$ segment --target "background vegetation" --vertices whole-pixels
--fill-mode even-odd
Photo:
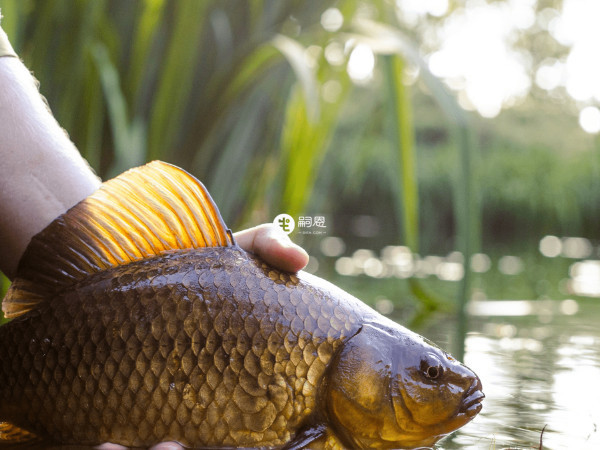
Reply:
[[[600,127],[599,2],[590,0],[111,0],[0,0],[4,27],[20,56],[38,79],[55,116],[99,175],[106,179],[147,160],[162,159],[185,167],[208,186],[229,226],[234,229],[271,221],[278,213],[326,218],[325,235],[295,231],[292,238],[310,251],[309,267],[402,323],[407,323],[462,359],[467,300],[484,312],[470,321],[466,361],[482,378],[486,395],[485,408],[475,421],[442,443],[439,448],[537,448],[543,427],[546,447],[581,448],[597,443],[597,412],[589,401],[589,385],[578,382],[598,372],[597,302],[576,297],[571,285],[577,277],[590,296],[599,296],[600,159],[597,137]],[[592,123],[581,121],[584,109],[591,113]],[[10,281],[0,276],[0,291],[6,290]],[[536,300],[532,302],[488,302],[484,300]],[[526,312],[511,311],[515,304],[528,307]],[[541,252],[540,242],[553,244]]]

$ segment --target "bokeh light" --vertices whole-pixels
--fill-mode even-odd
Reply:
[[[341,28],[343,24],[344,18],[342,14],[339,9],[335,8],[329,8],[322,13],[321,18],[321,24],[326,31],[332,32],[336,32]]]
[[[562,243],[561,239],[556,236],[548,235],[543,237],[540,241],[539,246],[539,250],[542,255],[552,258],[560,255],[562,250]]]
[[[488,255],[481,253],[477,253],[472,255],[471,260],[471,270],[476,273],[484,273],[490,270],[491,266],[491,261]]]
[[[571,48],[566,61],[566,89],[570,96],[579,101],[585,101],[593,99],[600,100],[600,59],[594,56],[597,52],[597,44],[600,40],[600,30],[597,19],[600,15],[600,2],[592,0],[564,0],[561,14],[550,21],[549,30],[552,36],[561,44]]]
[[[594,106],[589,106],[584,108],[580,111],[579,118],[579,123],[583,130],[588,133],[593,134],[600,132],[600,109]]]
[[[506,275],[517,275],[524,270],[524,265],[521,257],[508,255],[500,258],[498,262],[498,270],[502,273]]]
[[[368,45],[362,44],[358,44],[352,51],[349,58],[347,70],[350,77],[356,84],[364,84],[372,79],[375,65],[375,57],[373,51]]]
[[[568,258],[579,259],[586,258],[590,256],[593,252],[593,248],[591,243],[588,239],[579,237],[568,237],[563,239],[562,246],[562,255]]]
[[[460,102],[465,109],[476,109],[482,116],[490,118],[497,116],[503,107],[528,94],[531,84],[528,73],[529,63],[527,56],[512,49],[512,37],[515,29],[530,25],[533,13],[532,4],[528,1],[519,5],[514,2],[506,3],[481,4],[467,9],[459,10],[447,19],[438,31],[438,39],[441,44],[440,48],[429,56],[429,67],[434,74],[446,80],[452,88],[461,88]]]
[[[321,241],[320,246],[321,251],[325,256],[334,257],[340,256],[344,252],[346,247],[344,242],[341,238],[332,236],[327,236]]]
[[[421,16],[429,15],[436,17],[441,17],[447,13],[449,4],[448,0],[397,0],[397,4],[400,10],[409,16],[404,15],[404,19],[414,24]]]
[[[564,84],[565,74],[565,65],[554,58],[546,58],[538,68],[535,75],[535,83],[541,88],[547,91],[553,90]]]
[[[570,276],[571,277],[568,283],[568,289],[573,294],[594,297],[600,297],[600,261],[596,260],[578,261],[572,265],[569,270]]]

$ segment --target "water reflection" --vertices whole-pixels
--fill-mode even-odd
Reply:
[[[577,295],[582,295],[592,297],[600,297],[600,260],[587,260],[574,263],[570,268],[569,272],[571,277],[568,283],[568,291]]]
[[[592,300],[575,303],[578,307],[575,313],[571,302],[548,302],[547,308],[554,312],[547,323],[539,316],[473,318],[472,331],[467,337],[465,361],[482,379],[486,396],[483,410],[475,420],[435,448],[441,449],[538,448],[541,430],[546,426],[543,438],[543,449],[600,449],[600,410],[597,406],[600,402],[600,330],[597,325],[600,315],[600,307]],[[453,324],[438,324],[426,333],[432,339],[448,344]],[[563,315],[566,308],[572,315]]]
[[[379,256],[372,249],[358,249],[350,256],[343,256],[346,249],[346,243],[339,237],[326,237],[321,244],[321,252],[324,256],[336,258],[334,265],[335,271],[341,276],[355,276],[364,275],[374,278],[397,278],[404,279],[413,277],[420,278],[437,277],[440,281],[458,282],[464,278],[466,269],[476,273],[483,274],[490,271],[493,265],[491,258],[483,252],[471,255],[469,264],[465,264],[464,257],[460,252],[454,251],[445,256],[431,255],[422,256],[412,252],[407,246],[389,245],[381,249]],[[569,267],[569,280],[564,280],[559,288],[561,295],[574,295],[592,297],[600,297],[600,260],[583,258],[593,258],[595,253],[600,255],[600,251],[589,239],[581,237],[560,237],[548,235],[539,240],[539,253],[546,258],[555,258],[559,257],[578,260]],[[516,276],[532,270],[520,256],[505,255],[498,258],[496,266],[502,276]],[[538,292],[546,291],[542,283],[549,283],[543,279],[538,281]],[[480,292],[475,292],[472,298],[478,298]],[[359,216],[363,218],[370,216]]]

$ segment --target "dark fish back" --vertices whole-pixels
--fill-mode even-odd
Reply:
[[[303,282],[299,277],[275,270],[234,246],[175,252],[121,266],[93,275],[46,303],[0,328],[0,419],[9,418],[12,423],[44,437],[67,443],[127,442],[131,445],[151,445],[164,440],[175,440],[189,446],[272,446],[286,443],[316,412],[318,389],[327,365],[338,347],[358,330],[360,311],[324,290]]]

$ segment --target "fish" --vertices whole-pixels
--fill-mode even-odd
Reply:
[[[0,443],[12,444],[32,442],[92,446],[108,441],[130,447],[148,447],[163,441],[175,441],[187,448],[230,448],[235,447],[340,449],[345,448],[426,448],[473,419],[482,408],[482,383],[475,373],[428,340],[385,317],[335,285],[303,271],[289,273],[276,269],[237,245],[206,188],[194,176],[168,163],[156,161],[126,172],[102,184],[98,190],[60,216],[31,240],[2,304],[4,315],[12,320],[0,328]]]

